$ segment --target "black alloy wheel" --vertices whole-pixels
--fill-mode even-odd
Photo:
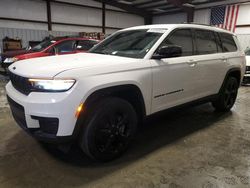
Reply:
[[[120,156],[128,147],[136,132],[137,124],[137,116],[135,111],[132,105],[128,102],[122,99],[113,97],[104,99],[99,103],[97,104],[88,118],[87,122],[83,125],[85,128],[81,137],[80,145],[82,149],[87,155],[96,160],[105,162],[112,160]]]
[[[225,89],[224,97],[224,101],[226,108],[231,108],[234,104],[237,96],[238,90],[238,85],[237,81],[235,81],[234,79],[229,82],[228,83]]]
[[[239,84],[236,78],[234,77],[230,77],[226,80],[225,84],[222,89],[217,100],[213,102],[212,103],[216,110],[221,111],[229,111],[233,106],[236,100],[238,92]]]
[[[128,116],[129,115],[123,112],[118,113],[112,112],[114,113],[109,114],[104,117],[103,116],[103,120],[99,121],[98,125],[95,130],[95,141],[97,148],[99,152],[108,154],[109,153],[114,153],[112,154],[120,153],[123,149],[123,148],[127,146],[129,142],[129,138],[131,137],[132,133],[132,131],[128,124],[129,124]]]

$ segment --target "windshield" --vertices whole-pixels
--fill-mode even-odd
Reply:
[[[250,48],[248,48],[247,50],[246,48],[245,55],[250,56]]]
[[[163,34],[166,30],[158,29],[145,29],[143,30],[134,30],[124,31],[116,33],[108,38],[98,45],[90,50],[90,53],[95,53],[112,55],[125,57],[138,58],[143,58],[156,42]]]
[[[57,41],[54,40],[46,40],[42,42],[32,48],[31,47],[31,51],[33,51],[38,52],[43,50],[51,45]]]

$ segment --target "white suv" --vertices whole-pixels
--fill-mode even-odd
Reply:
[[[133,27],[116,32],[108,38],[90,50],[90,53],[31,59],[17,62],[9,67],[11,81],[6,86],[9,104],[16,122],[25,130],[39,140],[52,143],[60,143],[69,142],[74,139],[78,140],[83,151],[92,158],[101,161],[113,160],[124,152],[135,135],[138,123],[145,117],[154,113],[173,107],[197,101],[211,102],[218,111],[229,111],[233,106],[237,96],[237,91],[245,72],[245,59],[244,52],[240,49],[237,39],[233,33],[214,27],[191,24],[176,24],[174,25],[154,25]]]

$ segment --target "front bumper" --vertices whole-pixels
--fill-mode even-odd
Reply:
[[[75,111],[80,103],[80,99],[77,99],[75,92],[71,91],[59,93],[43,93],[33,92],[28,95],[25,95],[16,90],[10,82],[6,86],[7,96],[12,113],[14,118],[20,127],[37,139],[41,141],[52,143],[61,143],[68,142],[74,139],[78,134],[76,127],[77,118],[75,116]]]

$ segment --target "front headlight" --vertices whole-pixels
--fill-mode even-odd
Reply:
[[[76,81],[73,79],[52,79],[54,80],[46,79],[29,79],[29,81],[33,90],[38,91],[44,91],[61,92],[66,91],[70,89],[75,83]]]
[[[4,63],[13,63],[19,60],[17,59],[19,58],[13,57],[11,58],[6,58],[4,61]]]

